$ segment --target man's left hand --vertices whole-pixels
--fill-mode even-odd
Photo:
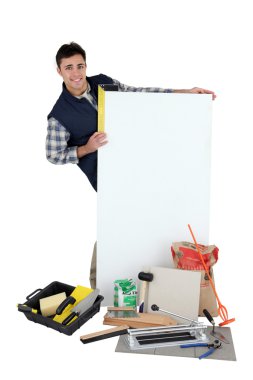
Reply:
[[[216,94],[212,91],[206,89],[195,87],[191,89],[172,90],[172,92],[177,93],[183,93],[200,94],[210,94],[212,95],[212,99],[215,100],[216,96]]]
[[[188,90],[188,93],[197,94],[210,94],[212,95],[212,99],[215,100],[216,96],[214,92],[206,89],[195,87],[193,88]]]

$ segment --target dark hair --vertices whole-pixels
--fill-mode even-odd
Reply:
[[[71,44],[65,44],[60,47],[56,55],[56,62],[58,67],[60,67],[61,61],[64,58],[68,58],[73,56],[74,55],[78,54],[82,55],[83,58],[86,63],[86,54],[82,47],[76,43],[74,42],[69,43]]]

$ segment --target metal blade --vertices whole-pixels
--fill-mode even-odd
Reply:
[[[99,294],[100,290],[98,289],[94,289],[91,293],[76,305],[71,311],[72,312],[78,313],[80,315],[87,311],[94,303],[96,299]]]
[[[107,312],[109,318],[138,318],[139,316],[135,310],[111,310]]]

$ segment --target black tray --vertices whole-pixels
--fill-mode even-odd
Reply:
[[[67,335],[71,335],[85,323],[97,313],[100,311],[100,305],[104,298],[103,296],[99,295],[91,308],[90,308],[71,323],[65,326],[53,320],[52,318],[43,316],[39,313],[35,313],[28,311],[23,312],[27,318],[27,319],[36,323],[39,323],[47,327],[51,328]],[[65,291],[67,297],[72,293],[75,288],[74,286],[68,285],[57,281],[56,280],[43,289],[37,289],[32,293],[26,297],[27,301],[23,304],[39,311],[40,308],[39,299],[57,294]]]

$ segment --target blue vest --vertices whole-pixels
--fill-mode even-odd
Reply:
[[[66,129],[70,134],[70,138],[68,142],[68,147],[85,145],[93,133],[97,131],[97,111],[86,98],[79,99],[72,95],[68,92],[64,83],[63,84],[63,89],[61,94],[47,118],[55,117]],[[94,189],[97,190],[97,152],[93,152],[79,159],[78,167],[85,173]],[[113,80],[105,75],[101,74],[86,78],[90,85],[92,95],[97,101],[98,95],[98,84],[113,84]]]

